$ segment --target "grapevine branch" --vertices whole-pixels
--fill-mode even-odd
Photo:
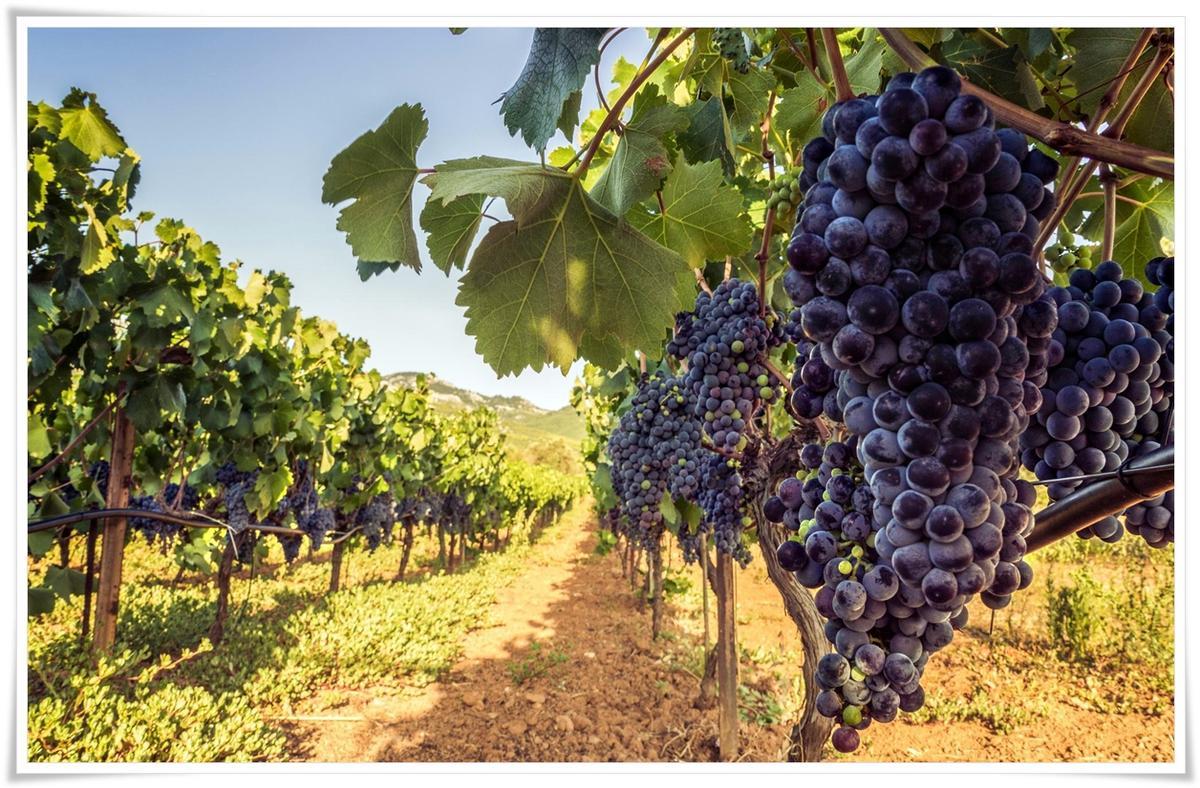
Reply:
[[[33,483],[59,464],[73,452],[102,420],[122,401],[123,397],[119,396],[96,415],[79,433],[62,452],[31,474],[28,480],[29,485]]]
[[[631,81],[629,85],[606,115],[585,151],[576,173],[579,178],[586,172],[604,137],[618,119],[625,106],[645,81],[670,55],[676,49],[695,32],[697,28],[684,28],[682,32],[669,42]]]
[[[1104,222],[1102,252],[1102,260],[1112,260],[1115,243],[1116,215],[1116,179],[1110,168],[1106,165],[1102,165],[1100,171],[1100,180],[1103,185],[1104,201]]]
[[[1125,127],[1152,86],[1155,80],[1170,59],[1171,52],[1169,47],[1163,46],[1155,59],[1132,90],[1125,104],[1109,126],[1102,134],[1102,138],[1118,139],[1123,133]],[[1052,230],[1064,217],[1096,170],[1102,160],[1093,156],[1087,163],[1078,169],[1073,180],[1064,186],[1055,210],[1047,220],[1035,242],[1035,248],[1040,248],[1048,238]]]
[[[1174,159],[1172,155],[1143,146],[1117,140],[1108,135],[1095,134],[1062,122],[1043,117],[963,80],[963,92],[985,100],[998,122],[1026,133],[1060,152],[1078,155],[1167,179],[1174,178]],[[880,28],[880,32],[893,50],[910,68],[918,69],[937,64],[925,53],[898,28]]]
[[[836,89],[837,101],[844,101],[854,97],[854,93],[845,68],[835,30],[831,28],[822,28],[821,32],[826,52],[830,65]]]

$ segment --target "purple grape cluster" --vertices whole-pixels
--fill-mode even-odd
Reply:
[[[695,497],[702,481],[700,421],[695,417],[695,398],[689,386],[675,377],[655,373],[643,376],[627,410],[610,436],[607,448],[614,491],[619,501],[620,511],[628,523],[630,535],[647,549],[656,549],[664,526],[660,505],[665,495],[686,498]],[[680,527],[680,537],[686,557],[695,557],[699,534]]]
[[[759,295],[753,283],[730,278],[717,286],[711,295],[701,292],[697,297],[694,310],[677,315],[674,338],[668,343],[667,352],[688,363],[688,369],[684,381],[694,397],[694,415],[702,420],[704,431],[714,450],[724,454],[740,452],[745,448],[747,427],[763,401],[777,397],[779,381],[775,380],[765,365],[769,350],[785,340],[782,323],[772,314],[772,326],[760,313]]]
[[[887,530],[875,527],[877,499],[856,456],[853,438],[849,443],[807,444],[801,451],[802,472],[783,481],[764,505],[765,515],[793,533],[777,550],[777,560],[805,586],[816,589],[815,604],[826,621],[825,636],[835,649],[818,662],[815,679],[821,689],[816,702],[818,712],[842,723],[833,735],[833,746],[844,753],[858,748],[859,733],[873,721],[891,722],[900,711],[914,712],[925,703],[920,680],[930,654],[950,644],[953,631],[965,625],[968,616],[964,606],[954,611],[929,603],[921,587],[904,581],[875,547]]]
[[[1057,324],[1033,250],[1033,241],[1056,199],[1049,189],[1058,165],[1014,130],[996,129],[986,104],[961,92],[960,78],[949,68],[933,67],[916,74],[897,74],[883,94],[834,104],[823,120],[823,135],[804,147],[806,198],[787,250],[785,288],[797,308],[792,315],[814,347],[798,356],[791,410],[803,419],[824,415],[845,425],[850,436],[845,444],[862,466],[861,488],[870,490],[869,542],[855,543],[827,535],[841,529],[831,516],[846,507],[811,503],[819,528],[814,543],[823,562],[821,583],[837,580],[818,602],[840,620],[839,629],[862,634],[882,626],[889,639],[875,643],[887,659],[893,625],[903,637],[925,639],[918,657],[948,644],[968,602],[978,595],[987,607],[998,608],[1033,581],[1023,541],[1033,525],[1034,487],[1017,479],[1019,436],[1039,404],[1039,385],[1025,379],[1031,368],[1030,342],[1047,341]],[[854,559],[889,570],[898,587],[887,600],[872,600],[858,579],[833,573],[843,567],[857,570]],[[835,746],[852,749],[858,743],[855,728],[848,723],[835,737]],[[829,598],[844,581],[849,583],[836,611]],[[811,491],[824,493],[819,470]],[[859,557],[838,554],[841,548],[863,552]],[[882,717],[894,712],[887,694]]]
[[[390,543],[395,522],[393,496],[389,493],[373,496],[367,504],[359,509],[355,517],[355,524],[362,528],[369,551],[373,552],[384,542]]]
[[[1173,400],[1173,258],[1157,258],[1146,265],[1147,279],[1159,286],[1155,293],[1146,292],[1138,279],[1126,278],[1120,265],[1113,261],[1103,262],[1092,271],[1080,268],[1071,273],[1066,287],[1056,287],[1046,292],[1049,306],[1057,311],[1057,326],[1048,341],[1030,348],[1044,357],[1045,372],[1038,376],[1041,398],[1034,423],[1021,435],[1022,464],[1047,484],[1048,498],[1058,501],[1088,483],[1087,476],[1116,470],[1130,459],[1167,441]],[[1166,511],[1147,518],[1143,511],[1153,506],[1145,503],[1134,515],[1134,525],[1152,546],[1164,547],[1172,542],[1165,527],[1172,519]],[[1081,537],[1118,542],[1125,530],[1118,516],[1110,516],[1079,533]],[[1163,526],[1143,528],[1147,522]]]
[[[702,512],[702,527],[706,530],[711,530],[716,549],[729,555],[743,567],[749,564],[751,556],[743,538],[744,531],[754,521],[747,513],[746,491],[740,471],[738,460],[711,452],[705,452],[702,467],[703,486],[697,502]]]

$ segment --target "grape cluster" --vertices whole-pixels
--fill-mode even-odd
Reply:
[[[775,177],[769,184],[770,193],[767,202],[768,208],[774,209],[778,217],[791,217],[802,201],[803,195],[803,190],[800,184],[800,178],[803,171],[803,167],[793,167]]]
[[[837,538],[847,508],[811,498],[826,491],[819,475],[810,483],[810,531],[819,523],[813,546],[822,563],[821,582],[836,581],[817,600],[853,641],[877,631],[881,637],[860,666],[856,651],[840,654],[886,697],[869,715],[858,702],[834,740],[837,747],[852,750],[858,739],[852,720],[889,717],[899,707],[898,692],[879,676],[895,631],[922,644],[908,661],[948,644],[968,602],[977,595],[992,609],[1007,605],[1012,594],[1033,582],[1023,540],[1033,526],[1034,487],[1017,479],[1020,434],[1039,405],[1039,386],[1031,381],[1031,342],[1047,342],[1058,320],[1032,252],[1040,221],[1053,210],[1056,163],[1014,130],[997,130],[986,104],[960,92],[960,78],[941,66],[893,77],[883,95],[839,102],[823,117],[823,135],[804,147],[805,203],[786,252],[792,270],[783,281],[803,332],[815,347],[798,357],[791,409],[804,419],[824,415],[847,427],[846,453],[854,453],[862,467],[862,483],[835,481],[831,470],[849,468],[838,456],[828,466],[837,495],[871,494],[868,529],[861,543]],[[840,573],[869,565],[896,581],[890,597],[873,600],[861,578]],[[844,581],[848,584],[833,608],[833,598]]]
[[[697,503],[703,514],[703,527],[712,531],[716,549],[729,555],[743,567],[747,565],[752,557],[743,539],[743,532],[753,521],[747,513],[746,491],[737,460],[720,454],[707,452],[702,465],[703,486]]]
[[[226,522],[236,534],[249,527],[251,520],[249,509],[245,501],[245,495],[253,489],[258,477],[258,470],[247,472],[239,471],[233,463],[225,463],[216,470],[216,480],[222,487],[222,495],[226,511]]]
[[[785,341],[782,327],[776,320],[774,328],[760,314],[759,296],[753,283],[732,278],[721,283],[711,295],[701,292],[697,297],[694,310],[677,315],[675,337],[667,345],[668,353],[689,363],[684,383],[694,397],[694,414],[703,421],[704,431],[716,451],[726,454],[742,451],[746,445],[745,430],[762,401],[774,399],[779,386],[765,365],[770,348]]]
[[[1076,236],[1064,228],[1060,228],[1056,236],[1055,242],[1044,249],[1044,256],[1051,269],[1057,274],[1066,276],[1073,270],[1080,268],[1090,270],[1095,266],[1093,258],[1097,246],[1088,244],[1083,238]]]
[[[230,537],[234,540],[235,548],[235,559],[238,564],[252,564],[256,545],[258,541],[259,535],[258,531],[249,530]]]
[[[298,518],[298,524],[300,528],[309,537],[314,551],[321,548],[326,533],[336,529],[336,519],[334,514],[330,509],[318,508],[306,515]]]
[[[283,552],[285,562],[290,564],[298,558],[302,544],[302,538],[299,534],[293,535],[276,534],[276,537],[280,544]]]
[[[186,484],[180,497],[180,484],[172,482],[167,485],[163,491],[163,503],[154,496],[133,496],[130,501],[129,507],[149,512],[164,513],[172,509],[179,508],[186,510],[195,509],[200,501],[196,489]],[[130,526],[145,537],[150,544],[157,543],[164,554],[182,533],[185,526],[161,520],[142,517],[134,517],[129,520]],[[179,496],[179,507],[174,505]]]
[[[712,42],[723,58],[730,61],[735,70],[744,74],[749,72],[751,67],[749,48],[746,37],[741,28],[713,28],[711,34]]]
[[[776,549],[781,567],[794,572],[799,583],[818,590],[814,602],[826,621],[825,634],[835,651],[822,657],[815,668],[816,681],[821,690],[815,702],[819,713],[842,722],[833,735],[834,747],[848,753],[859,746],[859,733],[873,721],[890,722],[901,711],[914,712],[925,703],[920,680],[930,654],[949,644],[953,631],[965,625],[967,618],[965,607],[954,613],[930,605],[919,587],[905,583],[873,546],[883,533],[874,527],[873,512],[878,500],[865,478],[851,443],[807,444],[801,452],[802,474],[784,480],[764,505],[764,514],[794,533]]]
[[[1021,437],[1022,463],[1047,485],[1048,498],[1057,501],[1086,484],[1089,475],[1117,470],[1131,458],[1167,441],[1173,398],[1173,258],[1157,258],[1146,265],[1147,279],[1159,289],[1148,294],[1138,280],[1124,277],[1120,264],[1105,260],[1092,271],[1079,268],[1070,274],[1068,286],[1048,290],[1049,306],[1057,310],[1057,327],[1044,347],[1030,347],[1041,351],[1046,371],[1041,382],[1041,402],[1034,422]],[[1168,545],[1166,525],[1172,520],[1168,511],[1147,517],[1145,503],[1134,514],[1134,527],[1156,548]],[[1115,543],[1125,532],[1118,516],[1110,516],[1080,532],[1081,536]],[[1163,527],[1142,528],[1150,521]]]
[[[656,549],[663,526],[663,517],[660,507],[664,494],[685,498],[693,498],[702,484],[700,423],[695,417],[695,397],[688,386],[675,377],[653,374],[643,376],[627,410],[610,436],[607,448],[613,483],[624,516],[635,539],[648,549]],[[680,529],[686,554],[692,549],[686,529]]]
[[[359,509],[355,519],[356,525],[362,528],[369,551],[374,552],[382,543],[391,541],[393,528],[395,522],[393,497],[389,492],[381,495],[374,496],[367,504]]]
[[[149,544],[154,544],[157,540],[161,550],[165,552],[174,539],[182,530],[182,525],[144,517],[133,517],[128,520],[130,526],[145,537]],[[157,513],[165,513],[166,509],[154,496],[132,496],[129,502],[130,508]]]
[[[105,460],[94,461],[89,467],[88,472],[89,478],[93,481],[101,497],[107,499],[108,484],[110,473],[110,463]]]

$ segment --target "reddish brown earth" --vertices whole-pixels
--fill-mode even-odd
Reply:
[[[349,692],[329,690],[296,709],[290,727],[296,761],[636,761],[715,759],[716,711],[695,710],[703,637],[697,569],[670,575],[691,582],[691,590],[670,597],[664,637],[650,641],[648,611],[641,610],[615,555],[596,556],[592,531],[571,529],[553,533],[536,548],[523,576],[499,593],[490,618],[465,638],[462,658],[444,678],[431,685]],[[1018,638],[988,639],[986,611],[979,609],[983,629],[970,627],[930,664],[925,682],[936,702],[935,720],[903,719],[864,731],[862,749],[850,757],[828,752],[830,758],[872,761],[1145,761],[1173,759],[1174,719],[1170,697],[1148,710],[1128,701],[1147,692],[1125,686],[1123,677],[1071,670],[1009,644]],[[756,720],[742,723],[743,760],[781,760],[797,690],[798,642],[758,559],[738,575],[738,611],[745,713]]]

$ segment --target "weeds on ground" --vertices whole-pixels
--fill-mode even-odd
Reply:
[[[530,644],[526,657],[509,661],[505,667],[512,681],[518,686],[522,685],[546,674],[553,668],[569,660],[569,655],[559,647],[549,646],[547,651],[543,652],[544,645],[539,641],[535,640]]]

